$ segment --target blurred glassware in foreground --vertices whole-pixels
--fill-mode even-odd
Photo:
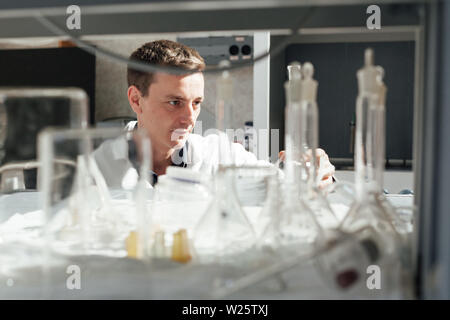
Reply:
[[[46,220],[44,232],[47,252],[63,255],[100,255],[118,257],[128,256],[127,249],[132,248],[137,252],[134,256],[138,258],[146,258],[149,223],[147,216],[147,201],[150,189],[149,174],[151,167],[150,142],[144,131],[126,132],[119,128],[104,128],[102,129],[68,129],[46,129],[39,136],[39,162],[43,164],[40,176],[40,184],[42,191],[42,202]],[[133,238],[132,232],[138,233]],[[134,245],[129,241],[135,241]]]
[[[0,89],[0,194],[29,190],[37,190],[37,170],[39,166],[36,154],[38,133],[47,126],[55,126],[71,128],[86,128],[88,123],[88,106],[87,95],[83,90],[76,88],[4,88]]]
[[[395,286],[399,268],[398,258],[401,247],[401,239],[395,225],[396,217],[395,209],[390,205],[383,194],[382,183],[384,164],[385,121],[384,117],[386,88],[382,80],[384,72],[381,67],[373,65],[373,52],[370,48],[365,50],[365,66],[357,72],[359,91],[356,106],[356,110],[355,183],[356,190],[355,199],[345,217],[341,223],[338,230],[334,231],[336,238],[328,237],[327,241],[328,251],[316,260],[319,262],[319,268],[326,279],[330,279],[335,286],[344,289],[352,287],[359,281],[370,265],[382,266],[387,272],[382,273],[384,283],[390,286]]]
[[[338,220],[328,202],[319,188],[320,178],[324,173],[319,170],[322,157],[318,158],[315,151],[318,147],[318,136],[319,114],[317,102],[317,89],[318,85],[317,81],[313,79],[314,69],[312,63],[306,62],[301,69],[302,73],[302,78],[300,82],[300,89],[301,99],[299,112],[297,120],[298,122],[298,130],[302,130],[302,144],[300,150],[302,162],[302,166],[301,181],[304,185],[301,195],[307,204],[315,214],[316,218],[323,228],[337,227]]]
[[[317,221],[314,213],[305,201],[305,197],[301,197],[306,190],[304,182],[305,169],[305,163],[303,147],[307,138],[304,131],[305,127],[302,126],[303,118],[303,110],[301,89],[302,85],[301,72],[301,67],[299,63],[294,63],[290,65],[290,79],[285,83],[286,97],[286,131],[285,135],[286,151],[286,156],[284,168],[285,172],[284,184],[282,186],[283,198],[283,202],[281,206],[280,223],[280,235],[279,239],[282,246],[289,247],[296,251],[310,252],[319,241],[323,230]]]
[[[235,189],[236,181],[235,183],[236,171],[240,169],[234,166],[230,167],[222,166],[216,174],[214,178],[214,195],[204,214],[196,226],[194,233],[194,246],[198,259],[202,263],[210,263],[233,264],[244,265],[252,250],[256,250],[256,236],[253,228],[241,206],[237,197]]]
[[[205,212],[207,207],[211,200],[211,189],[212,185],[210,176],[191,170],[193,169],[170,166],[166,169],[166,174],[158,177],[158,182],[155,186],[154,193],[151,205],[151,218],[152,222],[150,231],[151,247],[150,255],[154,258],[169,258],[169,250],[174,246],[173,237],[168,235],[174,235],[181,230],[185,230],[186,240],[191,243],[195,226],[201,216]]]

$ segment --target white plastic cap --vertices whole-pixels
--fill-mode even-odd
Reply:
[[[299,62],[292,62],[288,67],[288,76],[289,80],[285,82],[286,102],[288,104],[294,102],[300,102],[301,98],[301,66]]]
[[[380,94],[382,89],[380,88],[384,85],[382,80],[384,75],[384,71],[382,67],[378,66],[374,66],[374,56],[373,49],[367,48],[365,51],[365,63],[364,67],[358,70],[357,74],[359,93],[361,94],[363,93]]]
[[[294,62],[287,66],[288,78],[288,80],[301,79],[301,64],[298,62]]]
[[[303,80],[301,80],[301,98],[302,100],[311,101],[316,101],[317,94],[318,82],[317,81],[313,79],[314,72],[314,68],[311,62],[305,62],[302,69]]]

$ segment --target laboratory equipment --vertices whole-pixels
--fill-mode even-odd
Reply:
[[[219,78],[217,79],[215,112],[216,116],[216,126],[218,138],[218,147],[219,165],[233,165],[234,163],[233,144],[235,136],[239,131],[233,129],[233,107],[232,103],[233,89],[233,82],[229,71],[223,71]],[[219,65],[227,68],[230,64],[229,61],[222,61]],[[239,140],[236,136],[237,140],[244,141],[244,133],[242,129],[242,135]]]
[[[303,169],[305,165],[304,153],[302,149],[304,145],[306,137],[302,125],[302,103],[300,90],[302,86],[300,69],[301,69],[300,63],[293,63],[290,68],[291,78],[285,83],[286,99],[287,103],[286,108],[286,140],[285,179],[282,188],[284,194],[280,217],[280,241],[283,246],[289,246],[297,251],[310,252],[320,240],[322,229],[318,223],[314,214],[305,202],[301,195],[305,190],[303,181],[305,173]]]
[[[256,151],[255,141],[256,131],[253,126],[253,121],[247,121],[243,124],[245,125],[244,130],[245,134],[244,141],[244,147],[246,151],[252,152]]]
[[[383,282],[392,287],[397,284],[400,259],[401,239],[394,224],[395,220],[395,211],[387,201],[382,191],[382,177],[384,166],[384,142],[385,138],[384,125],[384,109],[386,88],[382,80],[384,71],[381,67],[373,65],[373,52],[370,48],[365,50],[365,66],[357,72],[359,91],[356,105],[356,130],[355,163],[356,168],[355,181],[356,192],[354,201],[339,227],[339,241],[328,241],[328,244],[338,243],[319,259],[319,269],[325,270],[324,274],[336,277],[333,282],[340,288],[352,287],[370,265],[383,266],[384,270],[388,270],[383,273]]]
[[[202,217],[195,228],[194,235],[194,247],[200,262],[207,263],[217,262],[221,264],[236,263],[243,265],[250,256],[250,251],[256,246],[256,238],[254,230],[240,204],[236,192],[236,177],[239,168],[235,161],[234,151],[236,147],[233,143],[235,134],[241,131],[243,142],[244,130],[234,130],[232,125],[233,107],[231,102],[232,96],[233,82],[229,71],[223,71],[217,81],[216,116],[216,124],[218,132],[218,151],[219,163],[218,168],[214,176],[213,197]],[[220,66],[229,66],[229,61],[221,61]],[[242,258],[236,259],[237,254]]]
[[[185,229],[180,229],[180,230],[173,234],[172,254],[171,259],[178,262],[182,263],[186,263],[192,260],[192,255],[188,237]]]
[[[265,180],[267,192],[267,197],[263,204],[263,207],[255,225],[255,229],[257,234],[259,247],[264,252],[274,253],[280,246],[280,215],[281,213],[280,208],[282,200],[280,189],[281,179],[277,167],[273,167],[268,170]]]
[[[23,87],[19,88],[9,87],[0,89],[0,217],[0,259],[2,263],[0,270],[0,275],[14,275],[18,270],[32,266],[40,266],[43,260],[41,254],[43,219],[38,191],[39,185],[37,178],[40,172],[41,164],[37,159],[37,136],[40,130],[48,126],[62,126],[74,128],[83,128],[87,126],[88,116],[88,103],[86,94],[83,90],[76,88],[37,88]],[[58,159],[59,165],[71,165],[66,160]]]
[[[169,166],[166,171],[167,174],[159,176],[158,182],[154,187],[153,197],[151,203],[151,212],[150,247],[152,248],[150,254],[152,258],[166,258],[170,255],[162,254],[174,246],[172,235],[181,229],[185,230],[187,240],[191,241],[193,236],[194,229],[201,216],[206,210],[208,205],[211,200],[211,176],[194,171],[189,168],[183,168],[175,166]]]
[[[126,132],[119,128],[103,128],[101,129],[46,129],[39,136],[39,162],[43,164],[40,176],[43,209],[45,216],[44,238],[46,254],[63,256],[94,255],[117,257],[125,257],[129,254],[137,258],[146,259],[149,225],[147,203],[151,186],[149,181],[150,163],[150,141],[142,130]],[[64,164],[56,160],[64,159]]]
[[[305,201],[314,213],[319,223],[324,228],[336,227],[339,222],[336,216],[327,200],[319,189],[320,178],[323,174],[320,170],[320,162],[323,159],[316,156],[316,150],[318,147],[318,123],[319,113],[316,100],[318,83],[313,79],[314,69],[312,63],[306,62],[301,69],[302,75],[300,82],[300,113],[297,119],[298,123],[298,130],[302,131],[301,135],[302,139],[300,150],[301,167],[302,171],[301,176],[304,189],[301,194]],[[291,68],[291,75],[293,71]]]
[[[82,90],[77,88],[4,88],[0,89],[0,172],[1,176],[0,187],[0,193],[7,193],[30,190],[37,190],[37,170],[39,166],[36,154],[37,138],[38,132],[48,126],[56,126],[72,128],[83,128],[87,126],[88,118],[88,105],[86,93]]]
[[[365,50],[365,66],[357,72],[359,92],[356,105],[357,127],[355,153],[355,186],[356,198],[354,203],[342,224],[342,228],[347,229],[358,228],[361,223],[368,223],[373,225],[376,230],[390,231],[394,236],[397,232],[394,224],[395,218],[395,211],[387,202],[383,193],[383,184],[385,133],[385,127],[384,120],[386,87],[383,82],[384,71],[381,67],[373,65],[373,52],[370,48]]]
[[[240,167],[230,166],[221,166],[216,174],[214,178],[214,196],[195,228],[193,243],[199,263],[212,263],[245,265],[251,257],[256,247],[256,238],[255,231],[242,208],[236,195],[235,188],[235,183],[236,171]]]

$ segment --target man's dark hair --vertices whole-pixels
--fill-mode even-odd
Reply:
[[[194,49],[180,43],[168,40],[159,40],[146,43],[132,53],[129,59],[162,66],[177,67],[186,70],[194,70],[203,71],[205,67],[205,62],[198,52]],[[128,66],[127,75],[128,86],[136,86],[144,97],[148,94],[148,88],[153,79],[154,73],[140,71]]]

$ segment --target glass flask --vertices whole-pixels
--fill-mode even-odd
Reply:
[[[312,63],[306,62],[301,69],[303,77],[300,82],[301,102],[300,101],[299,129],[303,138],[300,150],[300,155],[302,167],[302,183],[304,183],[304,191],[301,195],[312,211],[323,228],[337,227],[338,221],[330,205],[319,189],[319,184],[322,173],[318,172],[320,167],[320,159],[316,158],[315,151],[318,146],[318,108],[316,100],[318,86],[317,81],[313,79],[314,69]]]
[[[370,226],[366,226],[358,230],[354,230],[352,233],[345,232],[339,229],[329,229],[325,231],[326,244],[321,254],[316,257],[315,261],[318,265],[318,270],[326,284],[339,291],[347,291],[359,288],[366,284],[367,272],[367,268],[371,265],[379,265],[382,258],[382,245],[384,244],[380,234]]]
[[[233,81],[228,71],[223,71],[217,80],[216,107],[216,125],[219,137],[217,148],[219,163],[218,168],[213,177],[213,197],[202,217],[195,228],[193,241],[198,260],[202,263],[213,263],[226,264],[236,262],[242,265],[238,260],[233,260],[232,256],[241,255],[241,259],[250,256],[242,254],[254,248],[256,241],[255,232],[240,204],[236,192],[236,179],[237,169],[233,152],[235,148],[233,137],[237,133],[233,129],[233,105],[232,101],[233,93]],[[219,64],[225,67],[230,65],[229,61],[223,61]],[[242,141],[245,133],[242,129]]]
[[[395,212],[384,196],[382,189],[385,157],[385,103],[386,87],[382,80],[384,72],[381,67],[373,65],[373,49],[365,49],[365,66],[357,72],[359,91],[356,104],[356,118],[355,175],[355,195],[356,199],[342,223],[341,227],[346,230],[356,229],[366,224],[372,225],[376,230],[396,234],[396,230],[393,224],[395,217]]]
[[[357,72],[359,94],[357,98],[356,115],[357,119],[356,124],[355,169],[355,200],[339,227],[342,237],[337,243],[341,244],[334,247],[319,260],[323,262],[320,267],[326,269],[325,273],[336,275],[341,274],[333,269],[340,264],[339,261],[350,261],[354,264],[352,272],[342,274],[343,280],[336,280],[338,285],[343,288],[357,282],[357,277],[364,273],[369,266],[375,264],[379,266],[383,266],[383,270],[390,270],[383,273],[383,283],[394,286],[398,278],[389,278],[397,275],[399,265],[398,258],[401,240],[393,223],[395,212],[384,198],[382,187],[382,177],[384,166],[384,143],[385,139],[384,118],[384,108],[386,88],[382,80],[383,76],[383,68],[373,65],[373,52],[370,48],[365,50],[365,66]],[[364,255],[351,254],[353,248],[369,250],[367,246],[369,242],[371,251],[365,254],[366,260],[357,258]],[[377,252],[376,260],[366,258],[371,256],[371,252]],[[344,254],[348,254],[350,258],[346,259]],[[363,239],[363,242],[354,239]],[[328,240],[327,244],[334,243]]]
[[[73,128],[86,128],[88,121],[88,106],[87,95],[83,90],[75,88],[30,88],[26,87],[16,88],[10,88],[0,88],[0,259],[1,263],[0,272],[0,278],[4,276],[20,282],[36,268],[40,268],[43,262],[42,253],[43,240],[42,233],[44,219],[38,189],[38,177],[41,165],[37,159],[37,134],[47,126],[61,126]],[[1,290],[5,295],[0,294],[0,297],[8,298],[8,290]],[[40,279],[36,279],[36,288],[39,284]]]
[[[285,176],[284,183],[282,187],[283,197],[283,202],[281,206],[280,223],[280,241],[282,246],[289,247],[298,252],[308,252],[314,249],[314,246],[320,238],[322,230],[313,213],[306,203],[301,195],[305,190],[303,182],[305,171],[301,169],[305,166],[305,161],[302,149],[306,138],[303,131],[302,122],[301,85],[302,87],[301,79],[300,64],[294,62],[291,66],[291,79],[285,83],[286,99],[287,103],[286,110],[286,140]]]
[[[241,206],[235,192],[235,173],[236,166],[221,166],[214,177],[214,196],[203,216],[196,226],[194,233],[194,239],[193,243],[197,258],[200,263],[211,263],[244,265],[256,247],[256,237],[255,232],[251,224]]]
[[[235,187],[237,198],[252,225],[258,238],[262,235],[268,224],[271,224],[278,209],[275,205],[277,194],[272,182],[278,178],[278,171],[274,166],[262,165],[254,166],[242,166],[234,168],[235,174]]]
[[[47,126],[58,126],[72,128],[83,128],[87,126],[88,118],[88,109],[87,96],[83,90],[74,88],[28,88],[17,88],[0,89],[0,194],[24,191],[37,191],[37,169],[39,165],[37,161],[37,134]]]
[[[151,167],[150,150],[150,142],[145,132],[138,130],[129,133],[120,128],[103,128],[99,129],[47,129],[39,135],[39,162],[43,164],[40,174],[40,187],[45,220],[44,234],[46,243],[46,250],[50,255],[75,256],[97,255],[101,256],[118,257],[146,258],[149,223],[147,211],[147,202],[150,196],[151,187],[149,176]]]
[[[174,237],[163,235],[173,235],[178,234],[179,230],[185,230],[186,240],[191,243],[195,226],[205,211],[211,199],[211,177],[202,173],[191,170],[193,169],[170,166],[166,169],[166,174],[159,176],[158,182],[155,186],[151,207],[152,216],[151,237],[151,256],[155,258],[169,257],[160,253],[163,251],[168,253],[173,246]]]
[[[280,189],[280,179],[278,170],[274,167],[267,169],[267,175],[265,179],[266,184],[267,196],[263,204],[261,212],[255,225],[255,229],[257,234],[259,247],[264,252],[274,253],[278,249],[281,243],[280,238],[280,208],[282,201]]]

